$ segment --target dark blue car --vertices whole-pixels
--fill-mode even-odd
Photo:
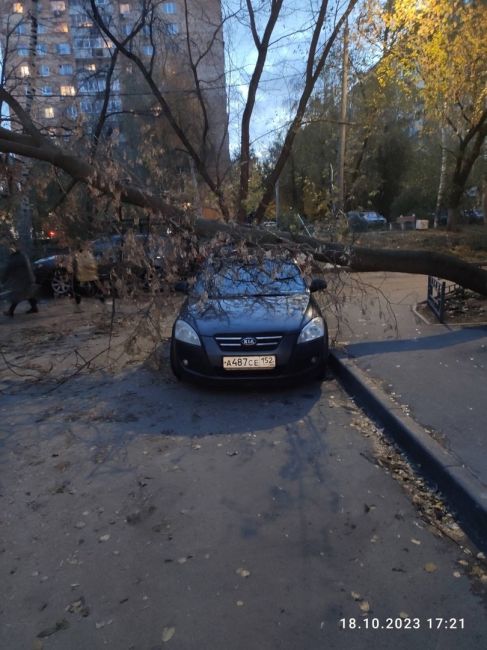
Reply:
[[[287,380],[297,378],[323,378],[328,355],[328,335],[326,322],[312,294],[326,287],[325,280],[318,278],[312,280],[309,287],[295,262],[266,259],[260,262],[230,259],[209,262],[199,273],[193,286],[182,286],[188,295],[173,326],[171,346],[171,366],[177,378],[199,380],[211,379],[228,382],[271,380]]]

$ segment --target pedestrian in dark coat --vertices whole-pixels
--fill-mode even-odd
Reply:
[[[3,274],[2,281],[6,289],[10,291],[11,306],[4,314],[13,318],[17,304],[25,300],[29,301],[31,308],[25,313],[37,313],[38,311],[36,296],[36,288],[35,277],[29,260],[26,255],[17,249],[14,249],[9,258],[7,266]]]

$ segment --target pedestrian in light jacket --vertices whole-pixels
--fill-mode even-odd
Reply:
[[[104,303],[105,297],[105,291],[98,277],[97,263],[87,244],[81,244],[74,255],[73,262],[74,280],[73,285],[73,289],[76,305],[76,309],[79,310],[81,301],[81,283],[93,283],[98,289],[100,293],[99,299]]]
[[[16,307],[19,303],[25,300],[30,302],[30,308],[26,313],[30,314],[38,312],[36,295],[37,287],[34,274],[29,260],[26,255],[16,248],[13,248],[6,268],[3,274],[2,281],[6,289],[10,291],[10,298],[11,304],[5,315],[13,318]]]

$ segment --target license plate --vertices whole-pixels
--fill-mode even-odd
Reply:
[[[269,355],[265,356],[237,356],[223,357],[223,368],[226,370],[247,370],[262,369],[262,370],[275,368],[276,364],[276,357],[273,355]]]

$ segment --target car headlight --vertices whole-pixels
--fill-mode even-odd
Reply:
[[[324,326],[324,322],[322,317],[315,317],[303,327],[298,339],[298,343],[308,342],[324,336],[325,327]]]
[[[201,346],[200,340],[195,330],[186,322],[182,320],[177,320],[175,325],[174,334],[175,339],[187,343],[194,345]]]

